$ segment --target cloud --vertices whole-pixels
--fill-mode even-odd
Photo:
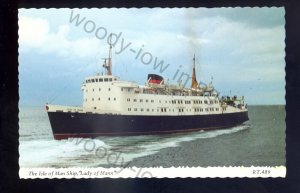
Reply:
[[[23,16],[19,16],[19,42],[20,52],[27,52],[32,51],[36,52],[40,54],[55,54],[56,56],[68,58],[85,58],[94,57],[101,49],[100,45],[100,41],[94,37],[86,37],[78,38],[74,40],[69,40],[70,32],[70,25],[59,25],[57,32],[50,32],[50,26],[49,21],[44,19],[38,18],[34,18]]]
[[[244,95],[254,96],[242,87],[256,86],[270,88],[268,91],[262,90],[261,94],[269,92],[280,92],[284,96],[284,68],[285,64],[284,57],[285,53],[284,8],[233,8],[209,9],[203,8],[173,9],[144,9],[75,9],[74,14],[80,13],[81,17],[86,17],[86,20],[94,21],[97,27],[105,27],[108,33],[122,33],[125,43],[132,43],[129,48],[136,50],[143,49],[143,53],[150,52],[154,58],[156,57],[171,66],[161,74],[175,84],[177,80],[171,80],[176,70],[190,74],[193,63],[192,59],[194,54],[196,55],[196,64],[198,79],[204,82],[209,82],[212,75],[217,89],[235,89],[245,91]],[[54,81],[59,77],[78,73],[82,76],[77,78],[79,83],[84,77],[99,71],[102,63],[102,58],[107,56],[108,47],[105,41],[97,39],[94,33],[85,33],[84,28],[84,22],[76,27],[74,23],[69,22],[71,9],[33,10],[23,10],[19,14],[20,55],[24,64],[29,63],[35,67],[48,61],[51,66],[46,73],[52,75]],[[153,64],[143,65],[140,58],[136,58],[137,52],[133,53],[128,49],[120,54],[113,54],[113,73],[125,79],[135,80],[140,83],[144,83],[147,73],[159,73],[159,70],[153,70]],[[33,64],[32,56],[41,59]],[[114,49],[120,50],[120,40]],[[252,97],[252,101],[260,100]],[[273,89],[272,85],[280,86]],[[20,70],[26,70],[23,66]]]
[[[42,46],[47,40],[47,37],[49,33],[49,24],[47,20],[37,18],[37,19],[32,18],[28,17],[23,17],[23,16],[19,18],[19,23],[18,21],[19,27],[19,43],[21,44],[21,48],[26,50],[34,48],[38,48]]]

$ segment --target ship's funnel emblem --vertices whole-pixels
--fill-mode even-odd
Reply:
[[[161,84],[163,80],[163,77],[159,75],[155,74],[148,74],[148,82],[150,83],[157,84]]]

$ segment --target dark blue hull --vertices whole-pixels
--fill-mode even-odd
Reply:
[[[246,112],[224,114],[204,115],[182,116],[153,116],[131,115],[116,115],[102,114],[80,113],[52,112],[48,112],[49,118],[53,133],[55,139],[64,139],[72,137],[86,137],[93,138],[99,136],[111,136],[134,135],[159,134],[178,133],[201,130],[218,129],[230,127],[238,125],[248,120],[248,113]]]

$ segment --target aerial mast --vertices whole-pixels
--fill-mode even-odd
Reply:
[[[196,89],[197,89],[198,83],[196,79],[195,63],[195,55],[194,53],[193,64],[192,79],[192,81],[191,88]]]
[[[112,75],[112,51],[111,53],[112,48],[111,39],[112,35],[111,33],[108,40],[109,48],[109,53],[108,58],[104,58],[104,62],[103,66],[107,71],[107,75]],[[108,59],[108,63],[106,62]]]

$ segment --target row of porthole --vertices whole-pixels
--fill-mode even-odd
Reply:
[[[169,103],[176,104],[176,100],[171,100],[173,101],[169,101],[171,102]],[[183,103],[182,100],[178,100],[178,102],[177,100],[178,104],[182,104]],[[185,101],[185,104],[191,104],[191,101]],[[127,102],[130,102],[130,98],[127,98]],[[134,99],[133,102],[137,102],[137,99]],[[140,99],[140,102],[143,102],[143,99]],[[204,101],[205,104],[208,104],[207,101]],[[155,102],[153,101],[155,100],[151,100],[151,103]],[[148,102],[148,99],[146,99],[145,102]],[[211,104],[213,104],[212,100],[210,103]],[[159,100],[159,103],[161,103],[161,100]],[[200,104],[202,104],[202,101],[200,101]],[[193,104],[199,104],[197,103],[193,102],[195,103]],[[215,103],[218,103],[216,100]],[[167,101],[164,102],[167,103]]]
[[[116,101],[116,98],[114,96],[113,100]],[[109,96],[108,100],[110,101],[111,99]],[[92,101],[94,101],[94,98],[92,98]],[[100,98],[98,98],[98,101],[100,101]],[[84,100],[87,102],[87,99]]]
[[[111,91],[111,88],[108,88],[108,91]],[[96,89],[92,89],[93,93],[95,90]],[[101,88],[99,88],[99,91],[101,91]],[[88,92],[88,89],[86,89],[86,92]]]
[[[195,112],[203,112],[203,109],[195,108],[195,110],[194,108]],[[210,111],[214,111],[214,108],[206,108],[205,110],[206,112]],[[160,108],[161,110],[161,112],[167,112],[166,108]],[[183,108],[179,108],[178,111],[180,112],[184,112],[184,109]],[[137,111],[138,111],[138,108],[135,108],[132,110]],[[186,109],[187,113],[189,110],[191,113],[191,109]],[[140,111],[143,112],[144,110],[145,109],[141,108]],[[131,108],[128,108],[128,111],[131,111]],[[216,108],[216,111],[219,111],[219,108]],[[146,110],[148,112],[151,110],[149,109]],[[152,109],[152,112],[154,112],[154,109]],[[157,112],[159,112],[159,109],[157,109]],[[171,110],[172,109],[169,109],[169,113]],[[174,108],[173,111],[174,113]]]
[[[130,90],[132,89],[128,88],[128,92],[132,91]],[[108,91],[111,91],[111,88],[108,88]],[[93,87],[92,91],[94,92],[95,90]],[[101,91],[101,88],[99,88],[99,91]],[[123,88],[121,88],[121,91],[123,91]],[[86,89],[86,92],[88,92],[88,89]]]

